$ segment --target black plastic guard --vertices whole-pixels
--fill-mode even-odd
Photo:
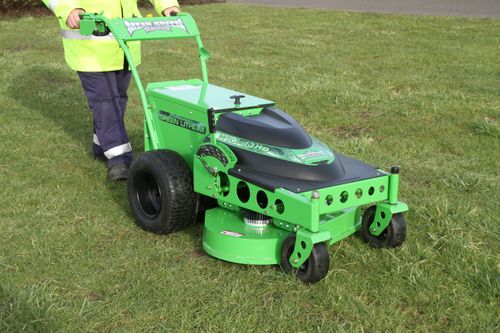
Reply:
[[[299,193],[353,182],[383,176],[384,174],[379,171],[374,167],[341,154],[335,153],[335,160],[333,163],[339,165],[330,167],[337,169],[341,168],[343,172],[337,173],[329,179],[308,180],[289,177],[289,174],[284,167],[280,176],[274,175],[237,165],[233,168],[229,170],[229,174],[233,176],[249,182],[263,188],[274,192],[278,188],[284,188],[292,192]],[[315,166],[303,166],[301,167],[317,168],[321,168],[321,165]]]

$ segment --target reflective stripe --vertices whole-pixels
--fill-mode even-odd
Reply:
[[[118,156],[128,152],[131,152],[132,150],[130,143],[127,143],[110,149],[103,153],[109,159],[111,159]]]
[[[61,29],[61,33],[62,37],[66,39],[79,40],[115,40],[114,36],[111,33],[105,36],[96,36],[92,35],[88,36],[80,34],[81,33],[77,30],[67,30]]]
[[[50,0],[50,1],[48,5],[49,9],[53,12],[55,11],[55,7],[60,4],[58,3],[61,1],[57,0]]]
[[[93,143],[97,145],[98,146],[100,146],[100,143],[98,138],[96,134],[93,134]]]

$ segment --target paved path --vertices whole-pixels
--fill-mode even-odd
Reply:
[[[233,2],[247,3],[278,6],[308,8],[317,8],[341,10],[367,12],[393,13],[432,15],[460,16],[473,17],[485,17],[500,18],[500,0],[229,0]]]

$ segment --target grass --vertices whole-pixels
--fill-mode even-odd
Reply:
[[[194,225],[185,231],[166,236],[157,236],[140,231],[134,224],[127,203],[124,184],[110,184],[106,179],[107,168],[90,157],[91,119],[76,75],[65,66],[56,21],[52,17],[0,19],[0,157],[0,332],[35,331],[48,332],[99,331],[205,331],[221,332],[258,331],[431,331],[490,332],[499,331],[499,172],[500,64],[498,60],[500,32],[499,20],[342,13],[333,11],[276,9],[227,4],[184,8],[197,18],[207,49],[214,53],[209,68],[211,82],[276,101],[315,135],[335,149],[377,166],[402,166],[401,198],[410,205],[408,238],[402,249],[374,251],[354,236],[329,248],[332,263],[327,277],[316,285],[305,285],[275,268],[229,264],[204,255],[201,246],[202,225]],[[192,43],[164,44],[144,44],[143,81],[198,77],[198,70]],[[127,123],[135,152],[142,150],[142,117],[136,92],[132,88]]]

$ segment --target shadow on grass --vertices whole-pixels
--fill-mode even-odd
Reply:
[[[28,111],[32,111],[43,116],[63,131],[75,142],[82,142],[84,146],[88,148],[87,158],[91,161],[91,135],[92,131],[91,116],[85,97],[76,74],[66,70],[62,70],[50,65],[35,65],[27,68],[14,79],[16,83],[15,87],[9,91],[10,95],[21,103]],[[128,203],[126,182],[113,182],[103,179],[104,184],[110,192],[114,202],[133,219],[132,213]],[[183,230],[196,244],[200,244],[201,232],[199,227],[193,226]],[[105,165],[99,166],[95,163],[97,167],[105,167]]]
[[[56,66],[48,65],[35,65],[28,67],[15,78],[15,88],[10,89],[9,94],[23,105],[28,112],[34,112],[33,119],[36,115],[41,115],[53,123],[55,127],[65,132],[72,141],[81,143],[86,149],[89,164],[93,163],[98,168],[107,168],[105,164],[99,165],[94,162],[91,154],[92,134],[92,118],[82,89],[76,73],[66,70],[61,70]],[[110,183],[107,178],[102,180],[109,190],[114,201],[125,211],[131,215],[126,196],[126,183]],[[89,172],[87,177],[94,177]],[[25,114],[26,117],[31,118],[31,116]]]
[[[0,331],[5,332],[53,332],[62,330],[53,314],[51,301],[46,297],[44,288],[31,287],[29,290],[20,291],[17,289],[7,288],[0,285]]]
[[[90,146],[91,126],[88,121],[89,115],[85,113],[89,111],[84,96],[76,75],[70,72],[58,70],[56,67],[40,65],[36,65],[28,67],[15,78],[15,83],[9,92],[11,96],[21,103],[24,107],[41,115],[48,119],[64,131],[75,141],[83,141]]]

